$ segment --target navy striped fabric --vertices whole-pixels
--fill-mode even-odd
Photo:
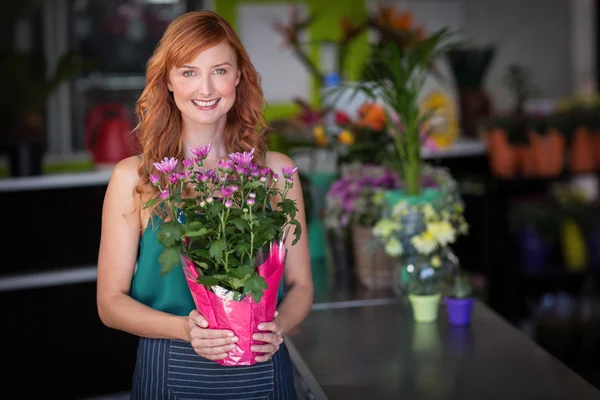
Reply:
[[[203,358],[196,353],[188,342],[176,340],[140,338],[137,356],[137,361],[132,383],[131,400],[177,400],[192,399],[215,400],[256,400],[260,399],[275,400],[296,400],[296,395],[291,360],[284,342],[270,361],[249,366],[224,366]]]

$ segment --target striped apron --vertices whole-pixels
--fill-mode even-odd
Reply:
[[[132,383],[131,400],[181,400],[188,399],[217,400],[256,400],[260,399],[277,400],[295,400],[296,396],[291,359],[284,342],[270,361],[249,366],[223,366],[199,356],[188,342],[179,340],[140,338],[137,354],[137,359]]]

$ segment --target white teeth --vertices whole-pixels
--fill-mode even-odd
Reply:
[[[206,101],[192,100],[193,103],[198,106],[203,107],[209,107],[215,104],[218,100],[219,99],[214,99],[216,100]]]

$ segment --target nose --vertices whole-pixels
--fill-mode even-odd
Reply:
[[[201,99],[208,100],[213,93],[214,92],[214,88],[210,74],[203,74],[199,80],[199,85],[197,89],[197,94]]]

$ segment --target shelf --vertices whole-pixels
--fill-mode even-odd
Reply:
[[[88,172],[56,174],[28,177],[12,178],[6,178],[0,179],[0,193],[5,192],[30,191],[48,189],[55,189],[90,186],[107,185],[112,173],[112,168],[108,168]]]

